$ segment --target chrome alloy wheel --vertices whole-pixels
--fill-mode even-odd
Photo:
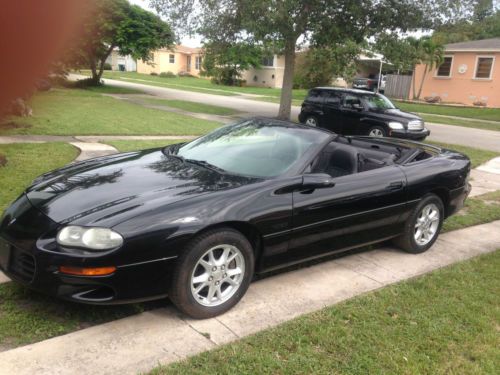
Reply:
[[[229,300],[238,290],[243,280],[245,272],[245,260],[241,251],[236,246],[225,244],[221,244],[210,249],[199,259],[193,270],[191,277],[191,291],[194,298],[198,303],[204,306],[212,307],[220,305]]]
[[[383,137],[384,135],[382,131],[383,130],[377,129],[379,128],[375,128],[373,129],[369,132],[369,136],[376,137]]]
[[[317,122],[316,118],[312,117],[308,117],[306,120],[305,124],[313,127],[317,127]]]
[[[414,238],[416,243],[420,246],[425,246],[436,236],[439,225],[440,219],[440,212],[436,204],[430,203],[422,208],[419,214],[415,225]]]

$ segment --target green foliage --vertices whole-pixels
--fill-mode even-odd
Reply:
[[[108,63],[104,63],[103,66],[103,70],[112,70],[112,65]]]
[[[400,36],[396,33],[386,33],[384,32],[377,36],[376,41],[373,46],[373,49],[384,56],[395,68],[401,72],[412,72],[415,66],[419,61],[418,39],[411,37],[405,38]]]
[[[119,48],[119,53],[123,55],[130,55],[134,58],[147,61],[151,59],[151,51],[160,48],[169,46],[173,43],[174,37],[169,25],[152,13],[145,10],[138,6],[132,5],[126,0],[92,0],[85,2],[85,12],[79,32],[71,44],[71,47],[64,59],[64,63],[71,68],[89,68],[92,72],[92,82],[98,85],[104,69],[105,61],[115,48]]]
[[[420,83],[419,84],[418,93],[416,90],[417,86],[415,80],[417,75],[413,74],[413,99],[419,99],[421,94],[426,75],[430,71],[435,67],[439,66],[443,62],[444,56],[444,46],[430,37],[422,37],[420,40],[412,39],[408,42],[415,48],[417,58],[416,59],[416,63],[424,64],[425,66]]]
[[[471,20],[462,20],[446,24],[436,29],[433,35],[433,39],[440,43],[444,44],[451,43],[500,37],[500,9],[495,12],[480,12]]]
[[[161,77],[166,78],[176,78],[177,76],[173,72],[169,71],[167,72],[162,72],[158,75]]]
[[[356,66],[355,62],[356,58],[361,51],[361,44],[348,40],[341,44],[331,47],[320,47],[312,48],[301,54],[297,55],[297,58],[294,77],[294,88],[304,88],[308,89],[312,87],[330,85],[333,78],[341,77],[348,81],[352,79],[356,72]]]
[[[204,45],[204,56],[202,66],[202,75],[212,77],[212,83],[234,86],[241,86],[241,72],[252,67],[260,67],[261,60],[264,56],[264,52],[263,48],[252,43],[238,42],[211,42]]]

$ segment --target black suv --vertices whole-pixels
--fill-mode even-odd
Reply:
[[[396,108],[389,99],[382,95],[361,90],[326,87],[319,87],[310,90],[302,105],[301,111],[299,115],[299,121],[308,125],[325,128],[339,134],[350,135],[367,135],[377,137],[388,136],[423,141],[431,132],[425,128],[423,119],[416,115],[402,111]]]

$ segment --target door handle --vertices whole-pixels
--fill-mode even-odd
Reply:
[[[387,187],[387,189],[393,190],[397,190],[402,188],[404,186],[403,181],[393,181],[395,182],[391,182]]]

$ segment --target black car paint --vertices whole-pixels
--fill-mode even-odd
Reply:
[[[367,135],[371,127],[376,126],[382,127],[385,131],[387,136],[406,139],[421,140],[425,139],[431,132],[427,129],[421,131],[410,131],[407,129],[409,121],[418,120],[423,122],[422,118],[414,114],[402,111],[398,109],[379,110],[371,109],[362,103],[363,107],[358,109],[348,107],[343,105],[343,98],[347,95],[359,96],[376,95],[362,90],[327,88],[316,88],[309,91],[317,90],[322,93],[321,100],[311,99],[309,94],[303,102],[299,116],[299,122],[304,123],[308,116],[315,116],[319,121],[319,126],[339,134],[350,135]],[[393,130],[388,127],[388,123],[392,121],[402,123],[405,128],[404,130]],[[331,103],[327,98],[330,93],[336,93],[342,96],[340,103]]]
[[[98,304],[122,303],[160,298],[166,295],[172,270],[180,253],[196,235],[210,228],[229,226],[241,231],[252,243],[256,252],[256,272],[264,272],[313,258],[394,237],[402,232],[404,221],[423,195],[432,192],[442,196],[449,215],[461,207],[468,193],[467,178],[471,162],[461,154],[443,150],[434,157],[408,164],[390,166],[356,174],[334,178],[335,186],[321,189],[302,189],[303,170],[326,143],[305,156],[297,170],[282,177],[267,179],[227,175],[183,162],[156,149],[109,156],[75,164],[40,177],[5,213],[0,222],[0,268],[15,280],[34,289],[74,301]],[[85,226],[100,226],[112,228],[124,237],[124,244],[121,248],[103,253],[61,248],[55,241],[56,233],[67,223]],[[8,257],[18,253],[29,254],[35,259],[36,270],[33,279],[26,279],[10,270]],[[117,271],[113,275],[97,277],[72,276],[59,273],[58,266],[91,267],[117,266]],[[368,139],[377,148],[385,144],[392,145],[391,140]],[[314,132],[325,131],[298,125]],[[327,142],[339,138],[333,133]]]

